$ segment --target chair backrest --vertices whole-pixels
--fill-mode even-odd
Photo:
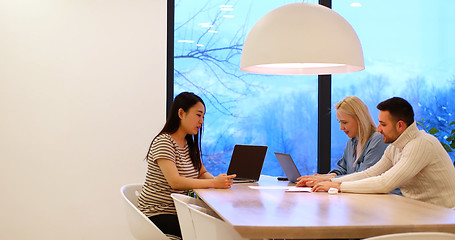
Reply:
[[[196,240],[196,236],[194,228],[193,223],[189,209],[188,204],[192,204],[203,207],[208,208],[208,206],[202,201],[198,199],[185,195],[176,193],[172,193],[171,196],[173,199],[177,212],[177,213],[183,240]]]
[[[196,235],[197,240],[210,240],[214,239],[221,240],[247,240],[241,237],[237,231],[230,225],[222,220],[216,215],[212,211],[190,204],[189,209],[192,217]]]
[[[413,232],[409,233],[403,233],[391,234],[373,237],[363,239],[365,240],[455,240],[455,234],[439,232]]]
[[[152,239],[161,240],[169,240],[169,238],[151,221],[137,208],[138,198],[142,188],[142,184],[128,184],[121,187],[121,193],[125,201],[124,202],[127,220],[132,234],[137,240],[148,240]]]

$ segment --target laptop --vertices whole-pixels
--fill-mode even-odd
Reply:
[[[236,174],[236,177],[234,179],[234,183],[251,182],[255,182],[259,180],[263,165],[267,150],[268,146],[242,145],[235,145],[227,173],[228,175],[232,174]]]
[[[285,174],[289,181],[294,183],[297,182],[297,178],[301,176],[290,154],[280,153],[275,152],[275,155],[279,162]]]

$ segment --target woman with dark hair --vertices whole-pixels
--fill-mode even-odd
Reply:
[[[187,92],[182,92],[175,98],[165,125],[158,135],[153,139],[147,155],[148,168],[144,185],[138,200],[138,207],[163,233],[181,237],[181,234],[175,207],[170,193],[180,193],[185,194],[188,190],[204,188],[228,188],[232,185],[235,175],[220,174],[215,178],[206,170],[201,160],[201,152],[200,143],[205,111],[205,105],[202,99],[193,93]]]

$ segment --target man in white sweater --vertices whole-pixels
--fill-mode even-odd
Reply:
[[[419,131],[414,120],[414,113],[411,105],[402,98],[394,97],[378,104],[379,114],[379,124],[376,130],[382,134],[385,143],[391,143],[385,151],[383,156],[376,164],[364,171],[332,179],[326,182],[320,182],[313,186],[313,191],[327,191],[331,188],[337,188],[340,192],[363,193],[387,193],[396,188],[400,188],[404,196],[414,199],[449,208],[455,208],[455,169],[449,156],[437,139],[424,131]]]

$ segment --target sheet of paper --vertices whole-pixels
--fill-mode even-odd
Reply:
[[[290,192],[312,192],[311,189],[311,187],[290,187],[285,191]]]
[[[249,188],[254,189],[286,189],[286,190],[292,187],[288,186],[249,186]]]

